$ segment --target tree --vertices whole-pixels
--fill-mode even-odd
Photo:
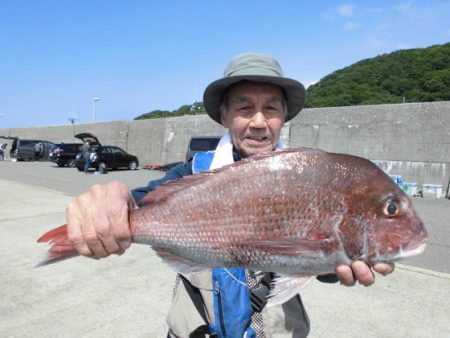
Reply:
[[[397,103],[403,102],[403,97],[407,97],[408,102],[419,102],[441,100],[450,100],[450,43],[439,45],[421,49],[402,50],[360,61],[350,66],[332,73],[307,89],[307,107],[342,106],[368,104]]]

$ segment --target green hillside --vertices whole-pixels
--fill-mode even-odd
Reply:
[[[162,110],[155,110],[148,113],[143,114],[133,119],[136,120],[149,119],[153,118],[170,117],[187,115],[191,115],[206,114],[204,107],[202,102],[195,102],[194,104],[184,105],[177,109],[172,111]]]
[[[450,43],[442,45],[437,45],[426,48],[402,50],[364,60],[332,73],[307,89],[306,108],[322,107],[414,102],[445,101],[450,100]],[[184,105],[173,111],[166,111],[156,110],[139,116],[134,119],[143,119],[176,116],[191,114],[205,114],[203,102],[197,102],[192,105]]]
[[[418,49],[402,50],[360,61],[350,66],[332,73],[307,89],[307,107],[319,107],[342,106],[409,102],[422,102],[446,100],[450,100],[450,43]]]

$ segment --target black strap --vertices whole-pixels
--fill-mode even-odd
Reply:
[[[250,291],[250,300],[253,312],[261,312],[267,302],[270,289],[270,285],[273,278],[273,273],[265,273],[264,277],[261,280],[258,286],[254,289]]]

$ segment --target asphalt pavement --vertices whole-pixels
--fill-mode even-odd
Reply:
[[[175,275],[147,246],[133,245],[124,255],[111,257],[98,261],[78,257],[55,264],[38,268],[33,268],[45,253],[47,246],[36,243],[36,239],[45,232],[65,222],[65,206],[77,195],[95,184],[119,179],[132,187],[145,185],[148,180],[161,177],[164,173],[148,170],[126,171],[111,171],[106,175],[85,175],[72,168],[60,168],[48,162],[7,162],[0,162],[0,246],[2,250],[0,261],[0,337],[165,337],[166,331],[165,317],[169,308]],[[303,290],[302,296],[311,320],[311,337],[450,337],[450,249],[448,241],[450,237],[450,199],[430,200],[419,198],[414,203],[430,234],[426,251],[422,255],[399,263],[395,272],[386,277],[378,276],[375,284],[369,287],[360,286],[346,287],[336,284],[326,284],[314,281]]]

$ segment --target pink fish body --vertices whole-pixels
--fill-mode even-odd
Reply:
[[[254,157],[214,171],[177,180],[159,188],[145,197],[147,206],[131,213],[130,218],[135,241],[152,245],[163,251],[206,266],[237,266],[260,270],[291,274],[300,273],[316,274],[334,271],[337,264],[346,264],[357,259],[372,263],[396,260],[421,250],[423,240],[427,237],[427,233],[408,196],[380,169],[370,161],[350,155],[334,154],[312,149],[292,149]]]
[[[188,273],[214,267],[240,267],[262,271],[268,271],[290,276],[313,275],[335,272],[336,266],[356,260],[362,260],[372,264],[378,262],[390,262],[422,252],[427,233],[409,198],[383,171],[370,161],[356,156],[330,153],[314,149],[300,148],[279,151],[258,155],[219,169],[183,178],[166,183],[144,197],[145,207],[130,212],[130,220],[133,242],[151,245],[162,258],[178,271]],[[76,254],[67,239],[64,226],[41,237],[40,242],[51,240],[53,244],[48,257],[41,265],[57,261]]]

